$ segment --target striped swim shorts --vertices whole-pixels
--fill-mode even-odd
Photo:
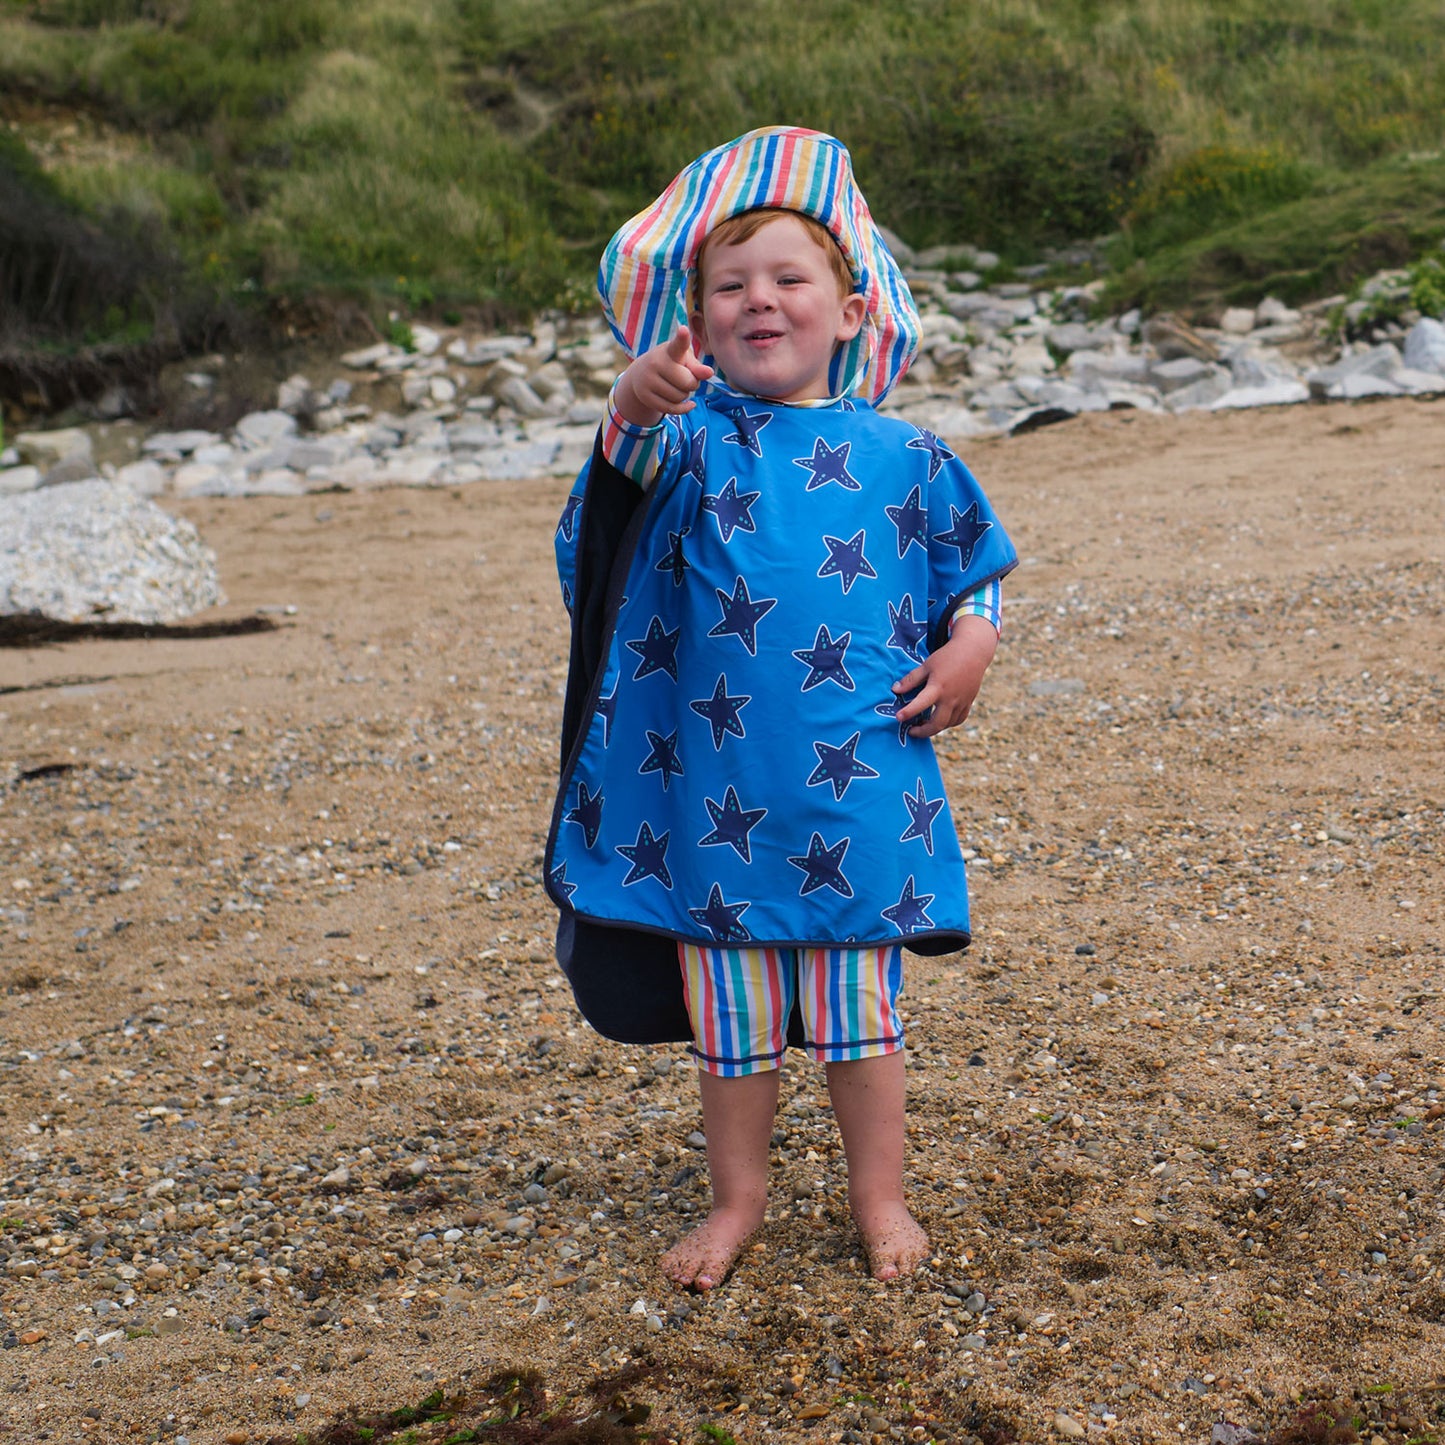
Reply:
[[[858,948],[744,949],[702,947],[678,943],[686,1003],[694,1034],[693,1052],[700,1070],[729,1078],[780,1068],[786,1045],[787,1024],[796,998],[803,1020],[805,1053],[819,1063],[852,1061],[891,1053],[903,1048],[903,1027],[896,1008],[902,980],[902,945]]]

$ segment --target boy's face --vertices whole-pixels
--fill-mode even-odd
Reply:
[[[787,402],[827,397],[829,366],[837,345],[854,337],[863,323],[865,304],[860,294],[841,295],[826,253],[797,217],[785,214],[763,226],[745,241],[708,249],[699,309],[692,317],[695,350],[711,354],[729,385],[764,398]]]

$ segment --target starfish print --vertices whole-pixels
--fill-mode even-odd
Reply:
[[[740,922],[741,915],[752,905],[747,901],[730,904],[725,902],[720,886],[714,882],[710,890],[706,906],[701,908],[689,908],[688,912],[695,922],[709,931],[717,942],[739,944],[751,940],[751,934]]]
[[[728,543],[736,529],[753,534],[757,529],[750,512],[751,504],[760,497],[761,492],[750,492],[739,494],[737,490],[737,477],[729,478],[721,493],[705,495],[702,504],[703,510],[714,515],[722,541]]]
[[[854,537],[847,541],[825,534],[823,540],[829,551],[829,556],[820,567],[817,576],[839,575],[845,596],[859,576],[877,578],[877,572],[864,556],[865,530],[859,530]]]
[[[855,754],[862,732],[856,732],[839,748],[817,740],[812,743],[819,762],[807,780],[808,787],[827,782],[832,784],[835,802],[843,798],[850,783],[856,779],[879,777],[878,771],[857,760]]]
[[[812,648],[793,651],[792,655],[810,668],[809,674],[799,690],[805,692],[829,679],[848,691],[854,690],[855,685],[845,666],[846,651],[851,641],[851,632],[845,632],[834,640],[826,625],[820,625]]]
[[[569,543],[573,540],[576,520],[582,505],[582,498],[578,496],[569,496],[566,502],[556,531]]]
[[[915,794],[904,793],[902,797],[910,816],[910,823],[898,841],[906,841],[915,838],[922,840],[929,856],[933,856],[934,846],[932,832],[933,822],[946,805],[946,799],[929,800],[926,796],[923,782],[920,776],[917,780]]]
[[[652,751],[638,770],[641,775],[650,772],[661,772],[663,789],[667,790],[671,777],[684,775],[684,769],[677,755],[676,747],[678,732],[677,728],[667,737],[648,728],[646,736]]]
[[[589,848],[593,847],[599,834],[604,797],[601,790],[591,795],[585,782],[579,782],[577,789],[577,804],[564,815],[564,821],[577,823],[584,828],[585,845]]]
[[[926,551],[928,539],[927,526],[927,510],[921,506],[921,487],[915,485],[902,506],[886,506],[884,511],[897,530],[897,556],[902,559],[910,545],[917,544]]]
[[[565,580],[562,584],[562,598],[565,609],[569,616],[574,612],[573,604],[574,602],[572,588]]]
[[[927,620],[914,619],[912,596],[905,595],[900,608],[895,608],[892,602],[887,603],[891,632],[887,645],[902,650],[916,660],[921,657],[920,646],[927,636],[928,628]]]
[[[738,636],[751,656],[756,656],[756,625],[776,604],[777,598],[761,598],[754,602],[749,595],[745,579],[738,575],[732,597],[719,588],[714,589],[722,611],[721,620],[709,630],[708,636],[714,637],[732,634]]]
[[[567,866],[565,862],[551,870],[548,874],[548,880],[554,896],[560,895],[561,902],[569,903],[571,898],[576,891],[577,885],[571,883],[566,880],[566,872]]]
[[[933,926],[933,921],[926,912],[927,905],[933,901],[935,894],[915,895],[915,878],[911,874],[905,882],[899,901],[892,907],[882,910],[882,915],[904,935],[924,931]]]
[[[746,735],[739,715],[742,707],[752,700],[750,695],[730,696],[727,692],[727,679],[725,673],[718,676],[711,698],[693,700],[688,704],[694,712],[708,720],[711,726],[712,739],[715,750],[720,750],[725,735],[730,734],[743,739]]]
[[[811,471],[812,475],[806,487],[806,491],[813,491],[831,482],[835,482],[850,492],[861,490],[861,484],[846,470],[852,442],[845,442],[836,448],[830,448],[822,438],[817,437],[812,457],[793,459],[794,464]]]
[[[960,568],[968,569],[977,544],[993,524],[988,520],[980,518],[980,502],[974,501],[964,513],[950,505],[952,526],[947,530],[933,535],[933,539],[958,548],[960,555]]]
[[[712,831],[699,840],[699,846],[726,844],[732,846],[745,863],[751,863],[749,835],[751,831],[766,815],[767,808],[742,809],[735,787],[728,786],[721,805],[711,798],[703,799],[714,826]]]
[[[683,476],[691,476],[700,484],[705,483],[705,449],[706,427],[702,427],[689,438],[686,461],[683,467]]]
[[[671,832],[667,830],[655,838],[648,823],[643,821],[636,842],[632,845],[617,845],[615,851],[631,862],[630,872],[622,880],[623,886],[629,886],[653,876],[669,891],[674,885],[665,861],[665,856]]]
[[[805,896],[825,886],[847,898],[853,897],[853,889],[840,869],[851,839],[846,837],[830,848],[819,833],[814,832],[811,836],[806,856],[789,857],[788,862],[803,871],[806,876],[800,888],[800,896]]]
[[[907,443],[909,449],[923,450],[929,452],[928,469],[928,478],[931,483],[936,477],[944,462],[955,459],[956,455],[933,433],[925,429],[920,429],[918,436]]]
[[[732,420],[736,429],[734,433],[723,437],[723,442],[741,446],[757,457],[763,457],[763,449],[758,439],[760,432],[774,419],[771,412],[749,413],[741,404],[726,408],[717,408]]]
[[[876,705],[874,710],[878,715],[893,718],[897,724],[898,739],[901,745],[906,746],[915,739],[911,738],[910,729],[927,721],[932,715],[932,706],[916,717],[901,721],[897,721],[897,715],[921,690],[921,686],[905,694],[893,697],[890,701]]]
[[[610,746],[610,735],[615,718],[618,700],[617,695],[617,687],[615,683],[612,692],[598,698],[596,710],[597,714],[602,717],[604,730],[603,739],[603,747]]]
[[[681,627],[669,633],[658,616],[652,616],[645,638],[628,640],[625,645],[639,656],[640,662],[632,677],[635,682],[657,671],[665,671],[674,683],[678,679],[676,652],[681,633]]]
[[[668,551],[655,566],[654,570],[671,574],[674,586],[681,586],[684,580],[685,572],[692,566],[685,557],[681,540],[689,534],[690,528],[685,526],[678,532],[668,531]]]

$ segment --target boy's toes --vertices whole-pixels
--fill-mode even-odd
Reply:
[[[925,1232],[903,1205],[899,1204],[870,1212],[857,1220],[873,1277],[885,1281],[908,1275],[930,1256],[931,1246]]]

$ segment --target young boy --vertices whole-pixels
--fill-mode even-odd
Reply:
[[[558,531],[559,568],[574,623],[561,782],[547,849],[547,887],[563,911],[558,950],[585,1016],[604,1034],[635,1042],[690,1037],[699,1073],[713,1201],[707,1220],[666,1254],[662,1269],[677,1284],[705,1291],[719,1283],[765,1215],[769,1145],[787,1041],[823,1064],[847,1159],[850,1207],[876,1278],[905,1275],[929,1254],[927,1237],[906,1206],[903,1183],[905,1075],[898,1000],[902,949],[939,954],[968,944],[964,866],[929,737],[966,718],[997,644],[999,586],[1017,556],[973,477],[936,436],[873,410],[913,357],[920,326],[906,287],[857,189],[843,145],[816,132],[769,127],[701,156],[610,243],[599,282],[613,328],[634,359],[615,384],[595,457],[573,491]]]

